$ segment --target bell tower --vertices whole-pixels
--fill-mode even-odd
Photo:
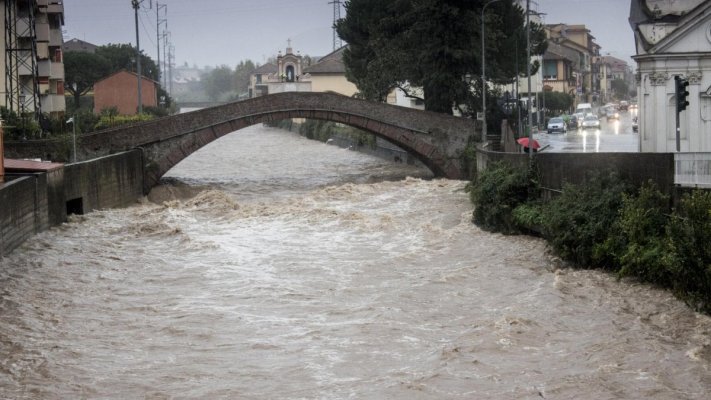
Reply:
[[[293,82],[298,81],[302,75],[302,56],[299,54],[294,54],[291,44],[291,38],[287,42],[287,46],[285,54],[278,53],[277,62],[278,70],[277,74],[281,82]]]

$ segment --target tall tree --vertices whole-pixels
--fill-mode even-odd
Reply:
[[[347,0],[346,4],[347,16],[336,23],[337,33],[350,45],[343,55],[348,78],[357,85],[363,97],[381,101],[392,88],[400,87],[407,92],[410,86],[421,87],[424,93],[425,109],[451,114],[453,105],[473,104],[472,79],[481,75],[481,11],[485,0],[394,0],[387,2],[376,0]],[[489,5],[486,15],[486,58],[488,75],[495,81],[510,81],[514,77],[518,59],[519,71],[526,72],[526,42],[516,45],[525,36],[524,11],[510,0],[505,0]],[[532,26],[532,54],[541,54],[545,49],[545,35],[541,26]]]
[[[227,93],[233,90],[233,72],[229,66],[222,65],[205,74],[202,79],[206,92],[211,99],[218,100],[222,94]]]
[[[238,94],[243,93],[248,91],[250,81],[250,77],[252,73],[256,68],[255,64],[250,60],[242,61],[236,66],[234,73],[233,87],[237,92]]]
[[[96,54],[103,57],[108,60],[111,66],[110,74],[125,69],[133,72],[137,72],[137,65],[135,61],[136,57],[136,48],[129,44],[107,44],[109,45],[99,46],[96,50]],[[141,72],[143,76],[156,81],[160,81],[160,72],[155,62],[141,51]]]
[[[108,61],[103,57],[94,53],[82,52],[67,52],[64,56],[65,80],[65,89],[73,96],[76,109],[80,108],[80,98],[92,89],[95,82],[108,75],[111,67]]]

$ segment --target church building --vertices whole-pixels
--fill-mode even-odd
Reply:
[[[639,107],[640,152],[711,152],[711,2],[706,0],[669,1],[665,0],[632,0],[629,20],[635,36],[637,55],[633,57],[638,65],[636,78]],[[676,117],[676,93],[675,76],[688,82],[688,107],[679,113],[679,131],[677,140]]]

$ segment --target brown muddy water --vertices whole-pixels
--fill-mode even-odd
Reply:
[[[541,239],[486,233],[471,224],[472,207],[462,181],[428,179],[428,172],[319,143],[271,128],[251,127],[226,136],[185,160],[169,174],[171,183],[155,190],[148,200],[129,208],[90,213],[39,235],[0,261],[0,398],[13,399],[708,399],[711,392],[711,319],[690,310],[666,292],[597,272],[559,269]]]

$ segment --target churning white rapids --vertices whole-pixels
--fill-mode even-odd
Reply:
[[[232,133],[197,152],[171,171],[169,181],[144,201],[129,208],[94,212],[38,235],[0,261],[0,399],[702,399],[709,399],[711,388],[711,320],[692,311],[666,292],[593,271],[558,269],[542,240],[524,236],[505,236],[484,232],[471,223],[472,207],[462,181],[429,179],[429,172],[316,142],[261,125]]]

